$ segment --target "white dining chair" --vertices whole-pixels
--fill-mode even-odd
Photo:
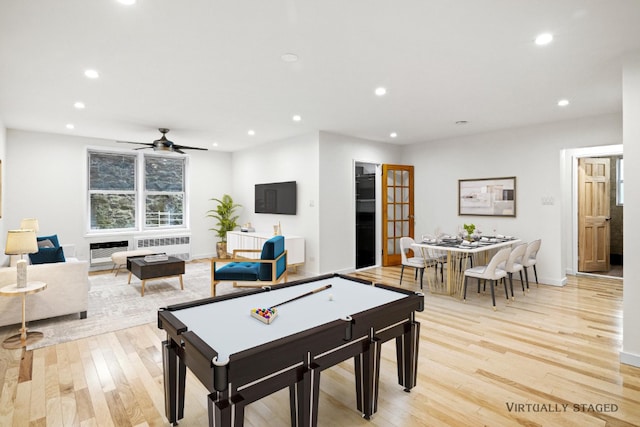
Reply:
[[[527,246],[525,243],[519,245],[512,249],[508,259],[506,261],[499,264],[498,268],[506,271],[508,276],[512,299],[515,299],[514,295],[513,286],[513,274],[517,272],[520,274],[520,279],[522,287],[523,293],[525,293],[525,283],[523,279],[523,272],[522,257],[524,256]]]
[[[529,285],[528,268],[533,267],[535,278],[536,284],[539,285],[538,281],[536,265],[537,261],[537,254],[541,246],[541,239],[539,239],[529,243],[523,256],[522,260],[522,264],[524,268],[524,271],[527,289],[529,289]]]
[[[412,246],[416,242],[410,237],[401,237],[400,241],[401,259],[401,265],[400,287],[402,283],[403,274],[405,266],[410,267],[415,269],[415,278],[417,279],[418,273],[420,276],[420,288],[423,289],[423,284],[422,282],[425,265],[425,261],[423,257],[417,256],[409,257],[408,254],[409,250],[412,250]]]
[[[507,272],[505,270],[498,268],[498,265],[508,260],[511,248],[507,247],[498,251],[491,259],[487,265],[473,267],[465,270],[464,275],[464,289],[463,300],[466,301],[468,278],[471,277],[478,279],[478,293],[480,293],[480,282],[490,280],[490,287],[494,312],[496,308],[494,286],[501,278],[503,280],[507,302],[509,298],[506,281]]]

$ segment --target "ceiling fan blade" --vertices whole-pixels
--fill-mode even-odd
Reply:
[[[182,151],[178,148],[174,146],[172,149],[172,151],[178,153],[182,154],[186,154],[186,153]]]
[[[123,141],[115,141],[118,143],[124,143],[131,144],[144,145],[148,147],[152,147],[153,145],[153,143],[143,143],[139,142]]]
[[[208,149],[207,148],[193,147],[189,146],[177,145],[173,144],[174,150],[177,149],[186,149],[199,150],[208,151]]]

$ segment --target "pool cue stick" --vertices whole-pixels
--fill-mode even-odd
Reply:
[[[311,291],[304,294],[291,299],[272,306],[269,308],[274,308],[285,304],[302,298],[330,288],[333,286],[329,283],[328,285],[321,287]]]

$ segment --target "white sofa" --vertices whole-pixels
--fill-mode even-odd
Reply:
[[[68,258],[66,262],[31,265],[28,266],[27,275],[27,281],[41,281],[47,283],[47,288],[40,292],[26,296],[26,320],[30,321],[77,313],[82,318],[86,318],[88,306],[88,292],[90,287],[88,277],[88,271],[89,265],[87,261],[79,261],[74,258]],[[17,296],[10,297],[0,296],[0,326],[20,324],[22,320],[21,303],[21,298]],[[16,267],[2,267],[0,271],[0,287],[16,283]]]

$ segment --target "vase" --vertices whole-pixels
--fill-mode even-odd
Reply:
[[[216,246],[217,258],[225,259],[228,258],[227,247],[227,243],[225,242],[217,242]]]

